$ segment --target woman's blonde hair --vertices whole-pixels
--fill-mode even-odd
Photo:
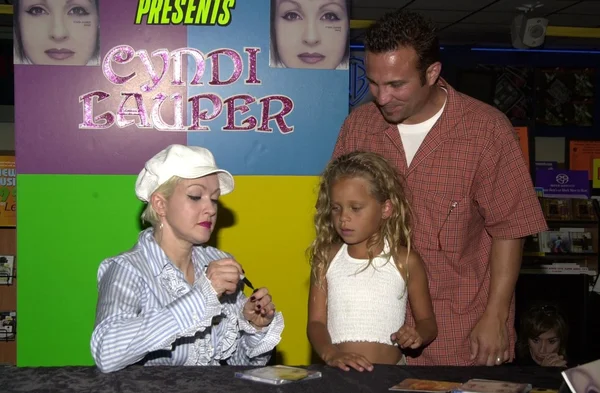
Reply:
[[[158,193],[162,195],[167,200],[171,197],[174,192],[176,187],[181,180],[181,177],[174,176],[159,186],[153,193]],[[160,223],[160,218],[158,214],[153,207],[152,204],[151,197],[150,200],[147,204],[141,216],[142,221],[150,224],[156,228]]]
[[[389,255],[393,257],[399,271],[408,279],[408,257],[411,247],[411,211],[408,200],[405,194],[402,178],[388,162],[380,155],[368,152],[353,152],[339,157],[330,162],[321,176],[314,220],[316,236],[308,251],[309,259],[312,269],[312,277],[317,285],[322,286],[327,271],[333,256],[331,251],[333,245],[342,243],[342,239],[336,231],[332,220],[331,191],[333,184],[341,179],[354,178],[362,178],[370,182],[370,194],[380,203],[385,203],[388,199],[392,206],[391,216],[384,221],[379,230],[370,237],[367,242],[367,252],[370,266],[374,257],[375,248],[386,241],[390,248]],[[404,263],[400,263],[401,247],[406,247],[408,251]]]

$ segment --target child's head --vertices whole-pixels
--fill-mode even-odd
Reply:
[[[566,351],[568,332],[568,326],[563,316],[557,306],[549,304],[531,306],[521,317],[521,326],[517,350],[519,357],[526,357],[530,356],[536,363],[541,364],[544,358],[551,354],[558,353],[559,355],[566,356]]]
[[[374,250],[387,241],[391,255],[395,256],[397,264],[400,246],[410,247],[411,228],[410,223],[410,210],[400,176],[384,158],[374,153],[362,152],[354,152],[342,156],[330,162],[321,177],[315,215],[316,237],[310,251],[314,277],[319,282],[325,275],[331,258],[330,251],[333,244],[343,242],[350,245],[365,243],[370,260],[374,257]]]

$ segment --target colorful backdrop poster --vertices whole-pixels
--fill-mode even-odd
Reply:
[[[345,39],[343,9],[347,2],[340,0],[186,0],[89,0],[81,1],[63,0],[41,1],[14,1],[15,73],[15,132],[19,190],[17,226],[17,251],[19,262],[18,302],[20,315],[17,360],[19,366],[91,365],[90,338],[94,324],[97,296],[97,269],[102,260],[130,249],[138,239],[143,205],[134,197],[135,178],[149,158],[172,143],[206,146],[213,152],[219,166],[234,173],[236,190],[220,199],[217,229],[210,242],[236,257],[254,284],[268,288],[285,317],[286,327],[277,350],[277,363],[298,365],[311,363],[311,350],[306,335],[307,308],[310,268],[304,255],[314,236],[313,215],[319,176],[331,156],[340,127],[348,113],[349,72],[347,67],[323,68],[270,67],[272,19],[278,16],[291,25],[306,16],[299,7],[314,6],[311,21],[322,23],[321,28],[308,32],[312,49],[305,49],[306,29],[286,33],[287,48],[298,56],[333,53],[325,36]],[[276,14],[273,4],[289,7]]]
[[[17,203],[16,198],[17,194],[16,181],[15,156],[0,156],[0,227],[14,227],[16,224],[16,207]]]
[[[40,4],[22,0],[15,2],[15,76],[17,83],[15,102],[20,129],[28,132],[17,132],[16,143],[19,147],[18,164],[21,173],[83,174],[130,174],[138,172],[144,160],[170,143],[201,145],[213,150],[219,163],[235,174],[254,175],[313,175],[320,172],[330,156],[340,125],[340,121],[348,112],[347,97],[331,93],[348,86],[348,18],[345,0],[284,2],[277,0],[238,1],[234,0],[181,2],[94,0],[78,3],[61,0]],[[312,68],[273,68],[269,66],[272,30],[270,26],[275,23],[298,26],[284,29],[287,54],[291,57],[313,61]],[[308,32],[302,27],[301,5],[321,26]],[[44,97],[35,108],[26,104],[39,94]],[[336,58],[331,69],[314,69],[331,63],[331,58]],[[312,41],[310,50],[306,48],[307,33]],[[69,151],[67,158],[56,152]]]

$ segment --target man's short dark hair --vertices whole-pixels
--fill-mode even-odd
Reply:
[[[440,60],[439,40],[437,36],[435,23],[419,14],[410,11],[402,10],[394,10],[387,13],[368,28],[365,37],[365,50],[370,52],[379,54],[396,50],[402,47],[410,47],[414,49],[418,57],[417,69],[421,72],[421,79],[424,84],[426,80],[426,70],[432,64]]]

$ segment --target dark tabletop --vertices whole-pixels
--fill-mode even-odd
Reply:
[[[0,367],[0,392],[101,392],[105,393],[118,392],[146,393],[159,392],[194,392],[220,393],[225,392],[325,392],[329,393],[372,392],[387,392],[389,388],[406,378],[417,378],[464,382],[471,378],[501,379],[506,381],[530,383],[535,387],[555,389],[559,389],[562,381],[560,373],[561,369],[533,367],[438,367],[392,366],[376,365],[374,371],[361,373],[354,371],[347,372],[320,365],[308,366],[308,368],[321,371],[323,375],[320,379],[299,382],[285,385],[275,386],[234,378],[234,372],[254,367],[209,366],[189,367],[173,367],[157,366],[153,367],[133,366],[121,371],[105,374],[92,367],[19,368],[8,366]]]

